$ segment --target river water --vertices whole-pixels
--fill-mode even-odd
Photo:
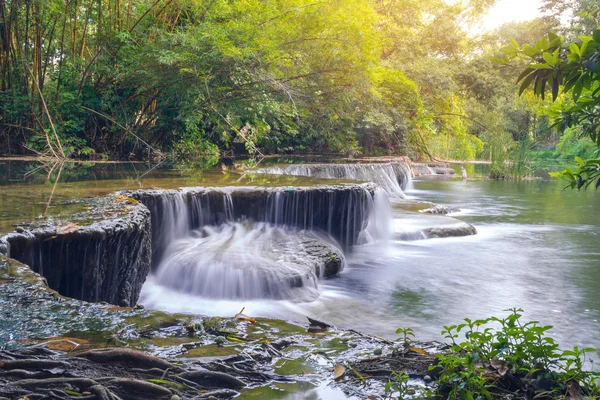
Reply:
[[[205,298],[162,284],[165,278],[149,277],[142,291],[140,302],[147,307],[172,312],[186,312],[231,317],[245,307],[245,314],[301,321],[308,315],[343,327],[392,338],[397,327],[412,327],[420,340],[439,339],[442,326],[461,322],[464,317],[481,318],[493,315],[500,316],[511,306],[525,309],[525,317],[555,327],[551,332],[563,346],[591,346],[600,348],[600,256],[599,242],[600,224],[600,193],[592,190],[579,192],[561,189],[565,185],[557,180],[491,181],[481,177],[486,175],[485,167],[470,165],[468,171],[473,178],[466,181],[452,177],[426,177],[415,179],[406,191],[406,199],[392,198],[393,229],[397,232],[418,231],[438,218],[415,212],[429,203],[445,205],[453,211],[449,216],[475,225],[478,235],[464,237],[418,240],[383,240],[355,247],[346,255],[347,267],[337,276],[321,281],[310,301],[271,300],[223,300]],[[50,181],[30,183],[20,177],[16,183],[0,182],[0,231],[10,229],[13,224],[45,214],[60,213],[58,202],[81,196],[99,195],[126,188],[172,187],[198,185],[309,185],[311,180],[303,177],[239,176],[211,170],[194,176],[178,171],[131,170],[112,167],[114,172],[101,174],[107,168],[101,166],[79,177],[62,178],[56,186]],[[250,232],[248,246],[257,248],[254,233]],[[269,226],[261,228],[268,234],[281,232]],[[222,240],[223,229],[215,234],[215,239]],[[236,248],[237,254],[243,254],[244,249]]]
[[[309,302],[273,301],[205,301],[198,297],[178,293],[162,286],[151,276],[142,292],[141,302],[149,307],[175,312],[191,312],[232,316],[244,306],[248,314],[303,321],[305,315],[364,332],[394,338],[397,327],[412,327],[419,339],[439,339],[442,326],[461,322],[464,317],[480,318],[505,315],[508,308],[519,307],[525,310],[524,317],[555,327],[550,333],[564,346],[586,345],[600,348],[600,250],[598,246],[600,227],[600,193],[592,191],[583,192],[563,191],[561,182],[553,180],[502,181],[497,182],[478,177],[464,182],[458,178],[424,177],[413,182],[405,200],[395,199],[393,211],[395,230],[415,230],[436,218],[409,211],[420,207],[422,201],[445,205],[454,211],[450,216],[473,224],[479,230],[476,236],[408,241],[384,241],[356,247],[347,256],[347,266],[339,276],[321,282],[319,299]]]

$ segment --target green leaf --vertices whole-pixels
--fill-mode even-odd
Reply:
[[[533,57],[537,55],[538,53],[538,51],[534,48],[531,46],[527,44],[526,44],[522,47],[522,51],[527,55],[531,57]]]
[[[596,29],[593,33],[593,38],[595,42],[600,43],[600,29]]]
[[[535,70],[532,68],[527,68],[520,74],[516,82],[517,83],[519,83],[523,78]]]
[[[536,69],[551,69],[553,68],[549,65],[545,64],[533,64],[529,67]],[[550,53],[546,53],[544,54],[548,54]]]
[[[580,50],[577,44],[575,43],[571,43],[570,45],[570,49],[571,53],[576,54],[578,57],[580,54]]]
[[[555,61],[552,55],[553,54],[547,53],[549,52],[544,52],[543,55],[544,60],[552,67],[554,67],[555,63]]]
[[[532,73],[524,79],[519,89],[519,97],[531,83],[535,76],[536,75]]]
[[[563,93],[565,93],[569,92],[578,80],[579,79],[579,75],[575,75],[575,76],[569,79],[565,84],[563,88]]]
[[[582,45],[580,51],[580,55],[583,57],[587,49],[589,42],[593,40],[593,37],[587,36],[579,36],[579,37],[582,41]]]
[[[552,99],[554,102],[557,98],[559,91],[559,83],[558,78],[550,77],[551,82],[552,86]]]
[[[490,61],[500,64],[507,65],[509,64],[509,61],[507,59],[496,57],[492,58],[491,57]]]
[[[576,102],[578,101],[581,95],[583,88],[583,81],[580,77],[580,79],[578,79],[574,86],[573,91],[573,97]]]

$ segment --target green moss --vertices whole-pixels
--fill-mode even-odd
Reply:
[[[206,346],[202,346],[192,349],[185,353],[179,356],[185,358],[208,357],[220,357],[234,355],[239,353],[239,348],[236,346],[226,346],[208,345]]]
[[[179,325],[186,325],[191,323],[194,317],[186,314],[172,314],[155,311],[146,313],[136,314],[124,317],[124,321],[137,327],[148,327],[158,329]]]
[[[267,337],[273,338],[284,337],[300,334],[306,334],[306,328],[292,323],[281,320],[262,318],[256,318],[256,324],[248,326],[246,330],[247,339],[252,340],[259,340],[264,339]]]
[[[282,375],[302,375],[305,373],[313,373],[314,371],[313,367],[307,363],[304,358],[290,359],[284,359],[282,358],[277,361],[274,366],[274,373]]]

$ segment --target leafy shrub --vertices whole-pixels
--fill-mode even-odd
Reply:
[[[600,373],[584,369],[587,363],[594,363],[586,358],[588,353],[595,352],[592,348],[580,348],[576,347],[572,350],[561,351],[554,339],[545,335],[552,326],[541,326],[538,321],[521,322],[522,309],[512,308],[506,318],[492,317],[480,320],[465,319],[464,323],[444,327],[442,334],[453,343],[449,352],[438,356],[439,364],[430,368],[439,372],[437,398],[458,399],[489,399],[496,398],[502,394],[510,393],[518,398],[555,399],[560,398],[569,399],[600,396],[600,388],[598,384]],[[458,338],[463,334],[465,340],[459,343]]]
[[[560,139],[560,141],[556,148],[556,152],[560,158],[568,159],[572,160],[576,157],[587,158],[592,158],[597,150],[598,149],[594,142],[589,137],[581,137],[581,133],[579,129],[575,128],[567,128],[564,134]]]

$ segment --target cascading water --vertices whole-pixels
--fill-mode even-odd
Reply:
[[[217,227],[209,226],[193,231],[189,236],[173,241],[168,247],[156,272],[156,279],[163,285],[176,290],[206,298],[219,299],[292,299],[296,301],[308,301],[316,299],[319,279],[336,273],[343,268],[343,256],[340,250],[312,233],[298,231],[265,223],[244,222],[230,222]]]
[[[412,165],[412,169],[414,176],[423,176],[436,175],[436,174],[435,170],[428,165],[426,164],[413,163]]]
[[[305,176],[326,179],[349,179],[353,180],[371,182],[385,190],[389,197],[404,198],[403,188],[405,189],[411,177],[411,171],[409,166],[403,163],[375,163],[371,164],[298,164],[279,167],[277,166],[258,169],[252,172],[257,173],[287,175]]]
[[[386,192],[380,188],[376,188],[373,197],[367,200],[367,206],[373,210],[369,214],[369,218],[367,226],[361,233],[359,239],[359,244],[364,244],[376,241],[387,241],[390,237],[392,230],[392,225],[393,219],[390,202]]]
[[[355,245],[387,238],[390,230],[390,207],[386,191],[371,184],[308,187],[260,188],[253,187],[187,188],[178,191],[139,191],[127,193],[148,205],[152,215],[154,243],[154,273],[150,280],[166,290],[205,298],[227,300],[246,299],[284,299],[296,301],[311,301],[318,297],[318,280],[340,272],[344,264],[344,256],[340,248],[349,248]],[[146,294],[153,290],[146,287]]]

